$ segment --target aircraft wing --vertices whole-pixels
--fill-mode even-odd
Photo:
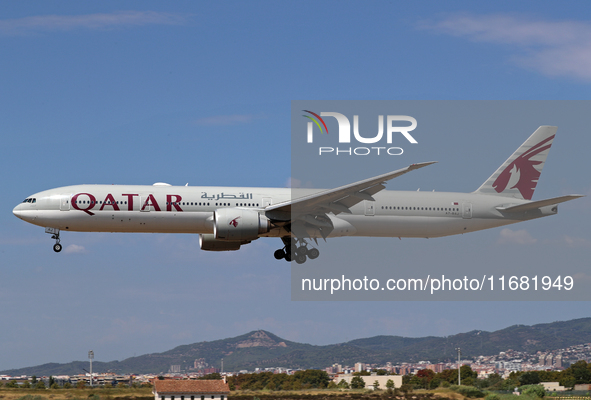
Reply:
[[[272,212],[284,214],[290,213],[292,219],[300,215],[319,215],[331,212],[335,215],[341,213],[350,213],[349,208],[358,203],[364,200],[374,200],[372,196],[385,188],[384,184],[390,180],[411,171],[433,164],[434,162],[425,162],[411,165],[401,169],[353,183],[336,188],[304,196],[270,206],[265,208],[265,212]]]

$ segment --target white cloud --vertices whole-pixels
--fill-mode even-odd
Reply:
[[[264,118],[260,115],[238,114],[232,115],[221,115],[208,117],[199,119],[194,122],[198,125],[205,125],[209,126],[222,125],[233,125],[249,123],[257,119]]]
[[[108,28],[150,25],[156,24],[175,25],[184,23],[187,17],[180,14],[149,11],[120,11],[112,13],[103,13],[80,15],[44,15],[27,17],[16,19],[8,19],[0,20],[0,35],[21,35],[34,32],[47,31],[68,31],[76,29],[104,29]]]
[[[523,245],[527,245],[536,243],[537,239],[533,238],[526,230],[519,230],[515,231],[505,228],[501,230],[499,239],[497,243],[504,244],[509,243]]]
[[[420,24],[420,28],[432,30],[458,37],[465,37],[473,41],[510,45],[515,49],[515,54],[512,59],[518,65],[538,71],[545,75],[552,76],[565,76],[587,81],[591,81],[591,22],[567,20],[563,21],[549,21],[528,19],[522,16],[501,14],[493,15],[482,15],[463,14],[451,16],[440,21]]]
[[[69,245],[64,249],[64,253],[68,254],[81,253],[85,253],[86,251],[85,247],[73,244],[70,245]]]
[[[301,180],[295,178],[289,177],[286,182],[285,187],[290,188],[300,188],[302,184]]]
[[[590,247],[591,243],[588,239],[576,237],[572,237],[567,235],[564,235],[563,239],[563,243],[564,243],[569,247]]]

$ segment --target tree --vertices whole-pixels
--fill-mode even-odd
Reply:
[[[539,375],[537,371],[529,371],[520,375],[518,379],[521,385],[536,385],[541,382],[540,376]]]
[[[568,369],[570,373],[575,379],[577,384],[582,384],[591,382],[591,372],[588,368],[588,365],[585,360],[580,360],[571,365]]]
[[[66,382],[65,384],[64,382],[63,388],[66,389],[70,389],[72,388],[72,384],[70,382]]]
[[[574,376],[570,375],[565,375],[559,382],[560,385],[565,387],[566,388],[572,388],[574,387],[576,383],[576,379]]]
[[[379,390],[379,385],[380,387],[378,380],[375,380],[373,384],[374,391],[375,390]]]
[[[41,380],[39,381],[35,384],[35,389],[46,389],[45,383]]]
[[[351,381],[351,385],[350,385],[352,389],[361,389],[365,388],[365,381],[359,376],[354,376]]]
[[[12,380],[8,382],[7,382],[5,386],[7,388],[17,388],[19,387],[16,381],[17,380]]]
[[[543,398],[544,397],[546,393],[544,387],[540,385],[536,384],[531,384],[533,385],[525,385],[521,387],[521,392],[522,394],[527,395],[531,397]]]
[[[471,386],[475,384],[478,374],[477,372],[473,371],[469,365],[462,365],[460,368],[461,377],[460,375],[462,385]]]
[[[221,374],[219,373],[213,373],[205,375],[203,377],[199,377],[198,379],[203,380],[221,380],[222,378]]]
[[[388,389],[392,389],[396,386],[395,385],[392,379],[389,379],[386,383],[386,388]]]
[[[31,386],[30,382],[27,380],[26,382],[25,380],[21,386],[21,388],[30,388]]]
[[[50,389],[60,389],[60,387],[58,383],[54,381],[55,382],[51,384]]]
[[[413,391],[412,385],[408,384],[402,384],[400,388],[401,391],[406,395],[408,393]]]
[[[442,382],[440,378],[436,377],[429,382],[429,389],[435,389],[439,387]]]
[[[34,385],[37,383],[37,379],[36,375],[32,375],[31,380],[31,384]]]
[[[337,386],[341,389],[349,389],[350,387],[348,383],[343,379],[342,379]]]
[[[337,384],[333,381],[332,381],[328,384],[327,388],[330,389],[335,389],[337,388]]]
[[[302,386],[308,385],[313,388],[326,388],[330,379],[326,371],[316,370],[311,370],[309,369],[304,371],[296,371],[293,377],[295,381],[300,381]]]
[[[84,380],[79,380],[78,382],[77,380],[76,387],[78,389],[84,389],[86,386],[86,384]]]

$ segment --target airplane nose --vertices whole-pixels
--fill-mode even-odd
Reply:
[[[20,204],[13,209],[13,214],[17,217],[21,219],[22,219],[22,214],[23,214],[21,209],[20,208]]]

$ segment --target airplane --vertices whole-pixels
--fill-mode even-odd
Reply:
[[[127,185],[76,185],[47,190],[29,196],[13,210],[14,215],[25,221],[45,228],[55,241],[54,252],[61,252],[60,231],[111,232],[189,233],[199,234],[200,249],[210,251],[233,251],[261,237],[280,237],[284,246],[273,253],[275,258],[300,263],[319,257],[319,251],[310,241],[344,236],[430,238],[461,234],[502,226],[556,214],[557,205],[583,196],[575,194],[534,201],[532,197],[557,130],[555,126],[541,126],[473,193],[457,193],[414,191],[384,191],[386,182],[407,173],[435,163],[431,162],[416,163],[401,169],[332,189],[306,189],[243,187],[202,187],[174,186],[164,183],[156,183],[151,186]]]

